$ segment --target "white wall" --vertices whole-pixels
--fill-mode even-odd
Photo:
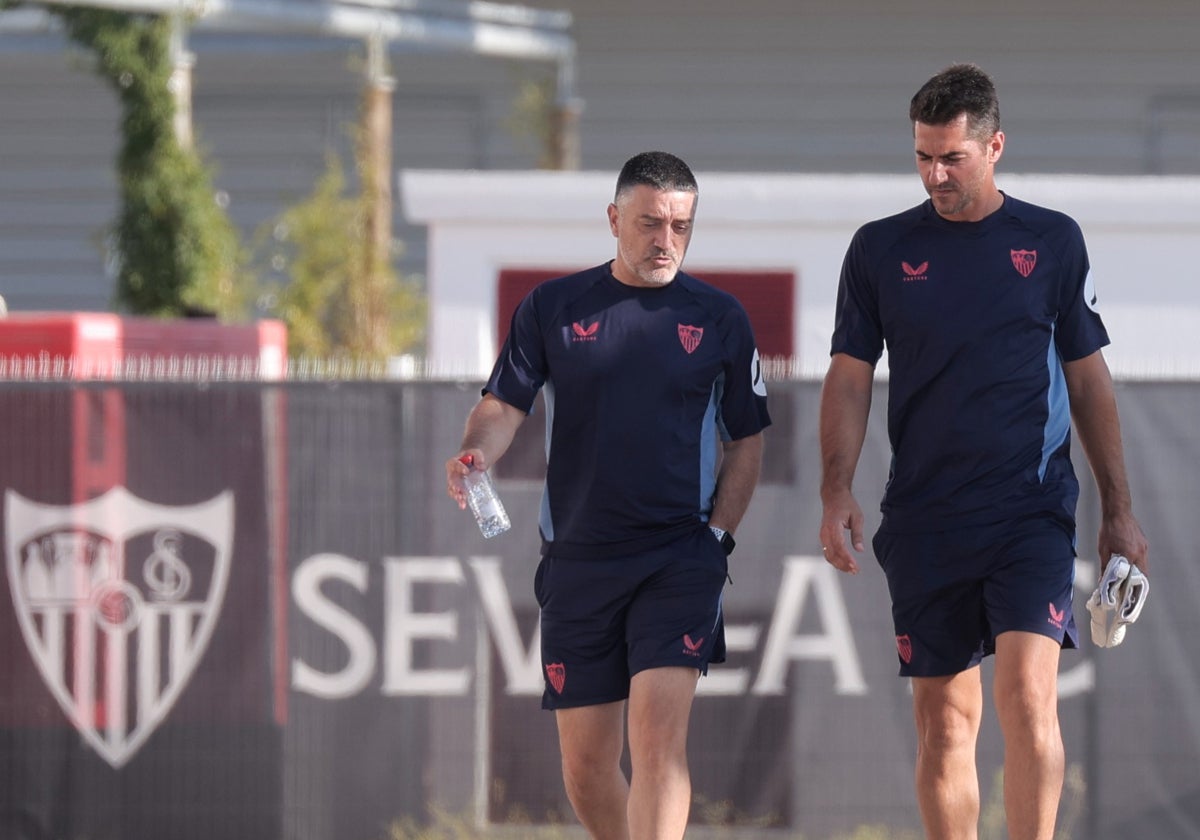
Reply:
[[[586,267],[612,258],[616,249],[604,214],[615,184],[615,173],[408,171],[399,174],[399,197],[409,222],[428,226],[429,362],[432,369],[447,375],[486,376],[496,353],[496,277],[505,267]],[[1114,343],[1105,353],[1115,373],[1127,376],[1200,376],[1200,275],[1194,255],[1200,240],[1200,178],[997,175],[1000,187],[1018,198],[1066,211],[1080,223],[1088,242],[1101,310]],[[697,173],[701,194],[695,234],[684,269],[702,276],[706,269],[787,270],[797,275],[795,343],[802,373],[819,376],[826,367],[838,275],[844,251],[855,229],[867,220],[897,212],[926,198],[917,176]]]

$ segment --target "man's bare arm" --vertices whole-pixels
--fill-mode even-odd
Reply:
[[[845,531],[850,531],[850,544],[858,553],[864,550],[864,519],[861,509],[852,492],[853,479],[865,437],[872,396],[874,367],[866,362],[841,353],[834,355],[823,384],[820,409],[821,487],[823,514],[819,533],[826,560],[841,571],[856,574],[859,570],[857,562],[846,546]]]
[[[1148,572],[1148,544],[1140,526],[1133,514],[1124,458],[1119,418],[1112,379],[1100,350],[1084,358],[1063,364],[1075,428],[1097,484],[1102,514],[1098,543],[1101,570],[1111,554],[1122,554],[1144,572]]]
[[[748,507],[760,475],[763,449],[763,436],[761,432],[741,439],[723,443],[723,458],[718,477],[716,497],[709,524],[729,532],[735,532]]]
[[[525,412],[489,394],[485,394],[469,414],[459,452],[446,462],[447,494],[463,509],[466,505],[466,494],[463,480],[472,468],[488,469],[504,455],[510,445],[517,430],[526,417]],[[473,464],[469,467],[461,459],[469,455]]]

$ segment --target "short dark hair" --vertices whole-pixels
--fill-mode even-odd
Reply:
[[[968,132],[980,140],[987,140],[1001,128],[998,98],[992,79],[979,67],[971,62],[949,66],[928,80],[913,97],[910,104],[909,115],[911,122],[937,126],[946,125],[966,113]]]
[[[677,191],[698,193],[698,186],[692,171],[683,160],[669,153],[658,151],[642,152],[629,159],[624,165],[619,174],[616,185],[615,196],[619,198],[624,191],[638,185],[650,186],[661,191]]]

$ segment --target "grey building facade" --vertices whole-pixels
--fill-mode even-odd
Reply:
[[[1152,0],[1134,7],[1106,0],[1016,1],[997,7],[924,0],[901,5],[874,0],[720,3],[563,0],[526,5],[572,12],[577,56],[577,88],[584,105],[579,125],[582,169],[614,171],[627,156],[650,147],[674,150],[701,172],[900,173],[912,170],[906,113],[908,98],[924,79],[948,63],[971,59],[997,79],[1008,143],[1002,169],[1022,173],[1199,174],[1200,159],[1200,5],[1186,0]],[[12,310],[110,309],[114,288],[103,244],[116,210],[115,160],[119,112],[114,96],[58,32],[21,24],[10,13],[0,18],[0,290]],[[247,241],[280,212],[309,194],[330,150],[348,154],[363,87],[363,45],[343,38],[195,32],[187,45],[194,54],[194,124],[199,146],[216,170],[216,186]],[[538,165],[537,125],[516,103],[524,84],[548,77],[545,64],[394,45],[394,168],[521,170]],[[402,247],[396,263],[407,274],[424,273],[424,232],[406,222],[397,203],[394,228]]]

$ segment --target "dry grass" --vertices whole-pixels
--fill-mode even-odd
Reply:
[[[409,818],[394,820],[381,840],[586,840],[586,834],[574,823],[535,823],[520,813],[511,815],[508,823],[479,826],[469,817],[433,808],[431,822],[424,826]],[[849,832],[821,838],[769,827],[770,819],[751,818],[738,814],[729,803],[700,801],[695,804],[693,816],[698,824],[688,829],[688,840],[921,840],[921,832],[911,829],[899,829],[877,824],[861,825]],[[1085,803],[1086,784],[1081,766],[1076,764],[1067,768],[1059,820],[1054,840],[1069,840],[1073,837]],[[1006,840],[1007,832],[1003,804],[1003,770],[997,770],[982,805],[978,840]]]

